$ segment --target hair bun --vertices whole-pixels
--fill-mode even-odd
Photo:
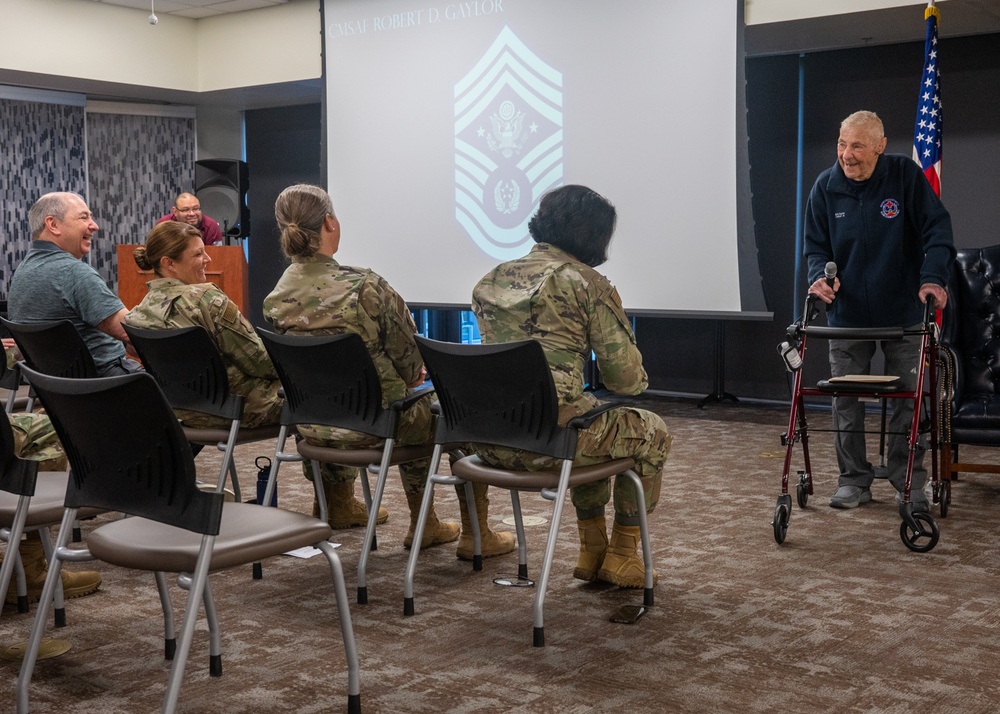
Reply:
[[[138,246],[133,251],[133,258],[138,267],[142,270],[152,270],[152,265],[150,264],[146,254],[146,246]]]

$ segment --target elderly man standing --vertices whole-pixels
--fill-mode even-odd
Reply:
[[[950,216],[915,162],[905,156],[884,154],[887,142],[881,120],[872,111],[857,111],[842,121],[837,148],[837,162],[819,176],[810,193],[806,209],[804,238],[811,292],[827,304],[828,324],[839,328],[916,327],[922,322],[923,305],[930,295],[940,309],[948,299],[945,287],[955,254]],[[840,472],[838,487],[829,504],[832,508],[849,509],[870,501],[874,469],[866,454],[864,431],[865,406],[853,397],[836,397],[833,404],[835,446]],[[896,400],[888,432],[888,478],[901,497],[905,482],[913,404],[907,400]],[[870,340],[831,340],[829,353],[832,375],[869,374],[876,343]],[[915,389],[917,361],[920,353],[919,335],[900,340],[880,342],[887,374],[900,376],[905,390]],[[926,479],[922,445],[917,445],[911,480],[910,498],[914,511],[928,511],[928,501],[923,489]],[[838,265],[838,275],[831,287],[823,272],[829,260]]]
[[[123,304],[94,269],[82,260],[90,252],[93,235],[99,228],[83,198],[74,193],[54,192],[43,195],[30,209],[29,218],[32,246],[11,279],[8,298],[9,319],[16,322],[33,323],[69,320],[80,333],[89,348],[101,377],[140,371],[140,365],[126,356],[126,346],[130,344],[121,323],[127,312]]]
[[[200,202],[196,196],[190,193],[180,193],[175,200],[171,213],[161,217],[156,221],[157,225],[166,221],[175,221],[194,225],[201,232],[204,245],[220,245],[225,241],[218,222],[202,213]]]

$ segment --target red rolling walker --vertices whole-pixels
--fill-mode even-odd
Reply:
[[[924,404],[929,415],[929,438],[933,502],[939,504],[941,517],[947,516],[948,494],[941,486],[938,474],[938,406],[936,381],[937,371],[937,326],[934,321],[933,299],[928,297],[922,324],[917,328],[841,328],[809,325],[809,320],[816,317],[815,296],[808,295],[802,318],[787,329],[788,340],[778,347],[793,375],[793,392],[787,431],[782,436],[782,444],[786,447],[781,490],[776,503],[772,525],[775,541],[781,545],[786,537],[791,511],[789,480],[794,447],[797,442],[802,444],[803,470],[798,471],[796,490],[798,507],[805,509],[813,490],[808,444],[808,430],[804,400],[805,396],[854,397],[883,400],[892,399],[908,399],[914,402],[913,417],[908,436],[909,447],[903,495],[898,511],[902,520],[899,531],[902,542],[913,552],[929,552],[939,541],[939,527],[929,513],[913,511],[910,494],[912,472],[920,436],[928,430],[922,430],[921,421]],[[803,386],[803,366],[808,338],[868,340],[899,340],[912,335],[921,335],[921,345],[914,391],[903,391],[898,386],[898,378],[857,376],[853,380],[845,377],[821,381],[816,387]]]

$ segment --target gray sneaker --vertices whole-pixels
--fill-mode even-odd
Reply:
[[[872,497],[870,489],[856,486],[840,486],[829,502],[829,507],[840,509],[850,509],[855,508],[861,504],[866,503],[871,501]]]
[[[925,492],[921,490],[917,491],[911,490],[910,499],[913,513],[929,513],[930,509],[930,504],[927,496]],[[902,503],[903,497],[901,493],[897,491],[896,498],[897,504]]]

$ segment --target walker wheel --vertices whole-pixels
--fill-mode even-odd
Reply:
[[[780,545],[784,542],[787,533],[789,520],[790,510],[789,504],[783,502],[780,496],[774,514],[774,519],[772,523],[775,541]]]
[[[805,472],[799,472],[799,480],[796,491],[798,506],[803,509],[807,507],[809,496],[809,485]]]
[[[946,518],[950,506],[951,490],[951,483],[950,480],[940,482],[939,501],[940,514],[942,518]]]
[[[905,546],[915,552],[927,552],[933,549],[938,542],[940,534],[938,526],[931,516],[925,512],[912,513],[912,517],[920,530],[913,530],[904,519],[900,526],[900,536]]]

